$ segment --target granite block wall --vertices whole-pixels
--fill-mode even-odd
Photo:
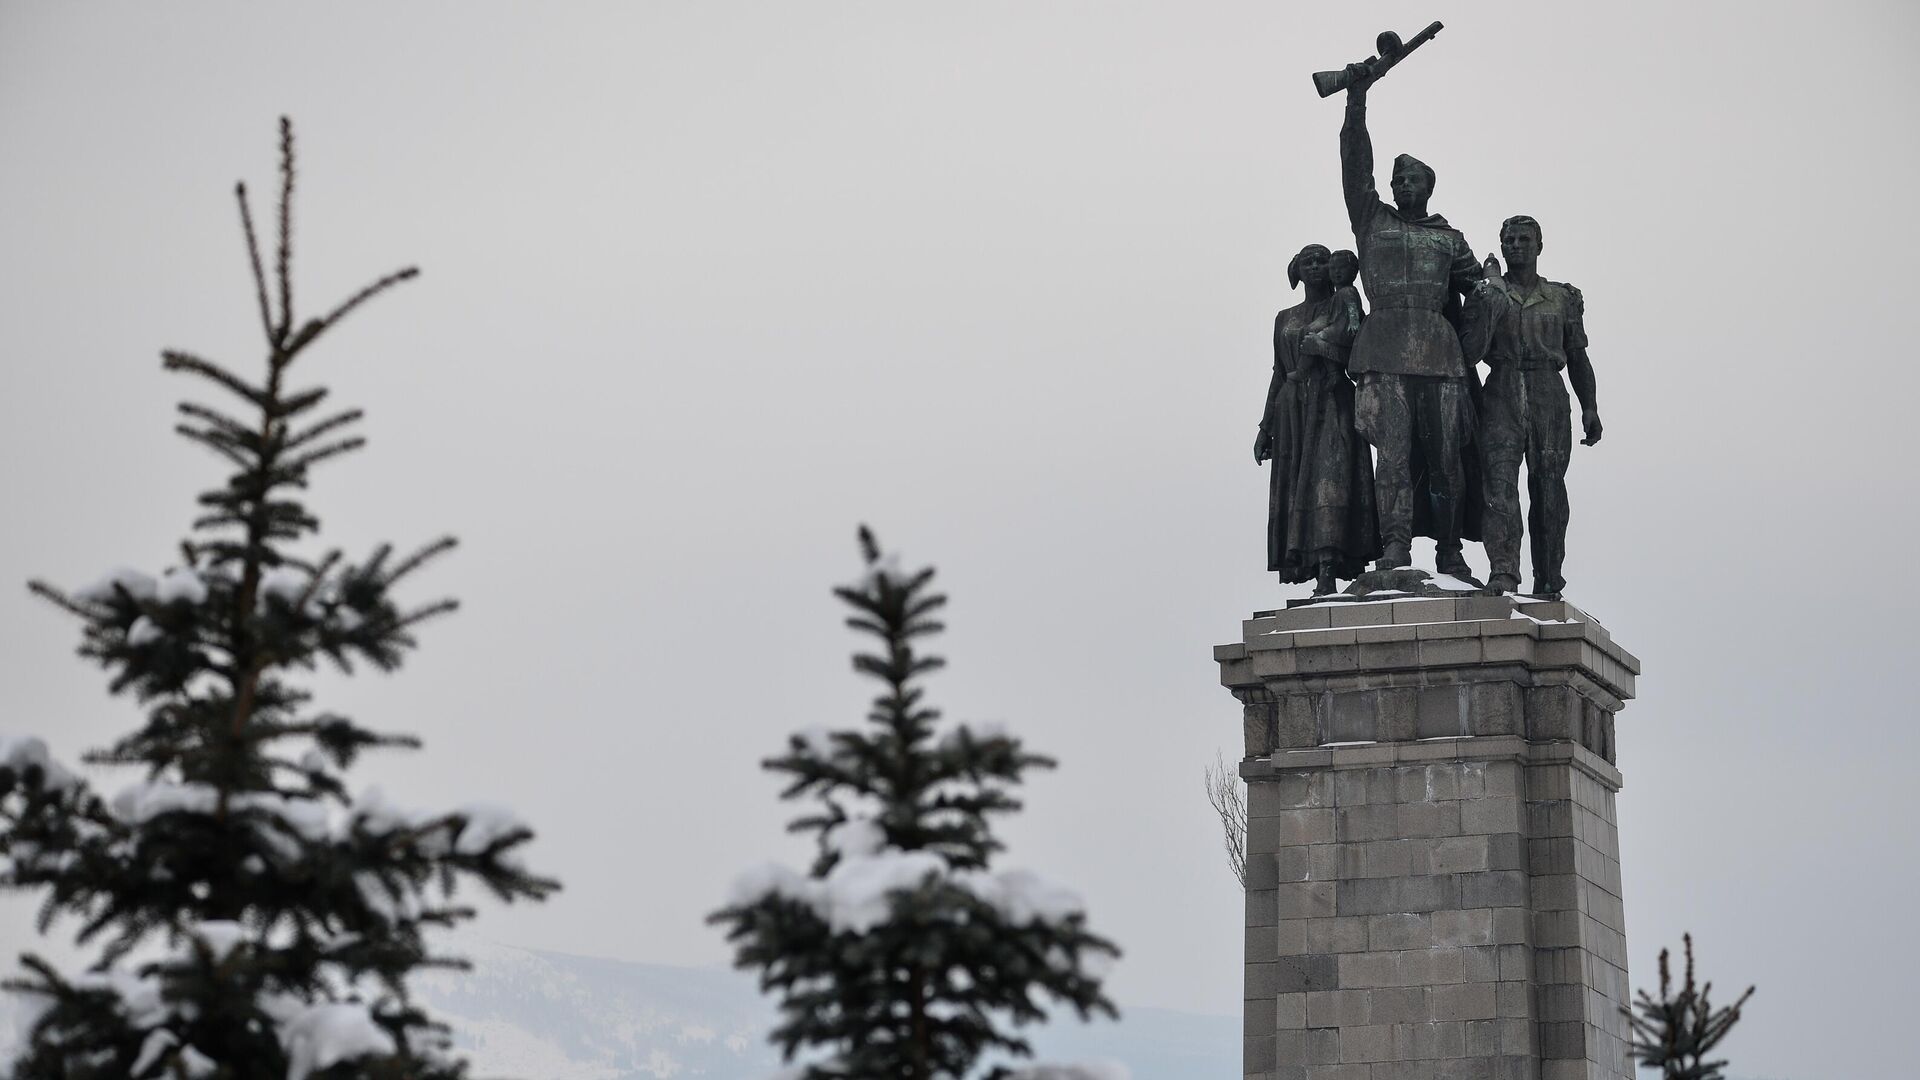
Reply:
[[[1576,608],[1483,597],[1334,604],[1263,614],[1248,622],[1242,643],[1215,650],[1226,683],[1244,703],[1249,814],[1245,971],[1245,1076],[1265,1080],[1626,1080],[1632,1073],[1625,1040],[1626,963],[1614,799],[1621,780],[1612,764],[1613,716],[1632,692],[1639,664]]]

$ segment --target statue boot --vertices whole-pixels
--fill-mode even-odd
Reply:
[[[1316,582],[1313,592],[1313,596],[1324,596],[1334,594],[1338,589],[1333,560],[1324,560],[1319,563]]]
[[[1440,547],[1436,552],[1436,569],[1438,573],[1453,577],[1459,580],[1480,587],[1480,582],[1474,575],[1459,546]]]
[[[1399,543],[1388,543],[1385,547],[1381,556],[1375,563],[1375,570],[1390,570],[1411,566],[1411,560],[1410,545]]]

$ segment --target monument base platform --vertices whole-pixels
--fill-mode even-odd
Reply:
[[[1626,959],[1615,814],[1614,716],[1632,695],[1639,663],[1573,604],[1427,587],[1316,599],[1246,621],[1241,642],[1215,648],[1224,683],[1243,704],[1248,807],[1244,1073],[1265,1080],[1629,1080]]]

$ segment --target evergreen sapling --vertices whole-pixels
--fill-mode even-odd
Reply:
[[[995,725],[939,725],[940,712],[924,704],[923,678],[944,664],[915,645],[943,628],[934,618],[946,599],[931,590],[932,568],[905,573],[863,527],[859,535],[867,572],[858,583],[834,591],[853,611],[846,624],[877,641],[877,649],[854,655],[855,670],[883,684],[863,728],[799,733],[765,768],[789,778],[782,797],[815,804],[789,828],[815,836],[818,853],[807,875],[773,864],[738,879],[727,906],[710,919],[725,927],[739,967],[759,969],[762,987],[778,997],[781,1019],[772,1036],[788,1060],[803,1055],[805,1080],[930,1080],[966,1077],[984,1054],[1031,1055],[1016,1027],[1044,1020],[1046,999],[1067,1004],[1083,1018],[1116,1014],[1100,985],[1118,949],[1088,930],[1080,899],[1026,871],[994,871],[989,864],[1002,849],[989,819],[1020,809],[1012,793],[1028,769],[1054,766]],[[988,1071],[990,1079],[1015,1075],[1004,1067]]]
[[[81,653],[109,670],[113,692],[129,691],[147,708],[145,726],[86,758],[92,764],[138,767],[145,777],[107,798],[49,757],[40,739],[0,737],[0,887],[45,892],[40,931],[67,916],[100,957],[87,973],[69,976],[34,954],[8,989],[26,996],[29,1028],[10,1068],[17,1080],[462,1078],[445,1030],[411,1001],[407,976],[421,968],[461,966],[430,951],[426,933],[473,917],[454,896],[461,885],[479,886],[503,901],[543,899],[559,886],[522,868],[517,855],[532,831],[498,807],[422,813],[391,804],[375,790],[350,796],[344,773],[365,750],[418,746],[316,707],[294,677],[326,661],[349,673],[360,662],[390,672],[413,646],[417,626],[456,607],[450,600],[407,608],[394,587],[454,544],[443,538],[400,558],[384,545],[357,563],[306,548],[319,524],[300,499],[313,468],[360,447],[357,408],[323,413],[324,388],[294,382],[295,363],[330,329],[367,301],[415,275],[410,268],[382,277],[318,319],[295,319],[290,271],[294,166],[291,126],[282,119],[277,245],[270,279],[264,267],[244,184],[236,188],[267,348],[264,377],[255,382],[191,353],[164,352],[164,367],[199,377],[227,395],[226,408],[184,402],[178,432],[232,467],[224,484],[205,493],[179,562],[156,577],[124,569],[71,593],[37,581],[31,588],[83,622]]]
[[[1662,1080],[1723,1080],[1727,1061],[1707,1061],[1707,1057],[1728,1034],[1756,989],[1750,986],[1732,1006],[1715,1009],[1710,1002],[1711,983],[1696,984],[1691,934],[1683,935],[1685,962],[1684,977],[1679,994],[1673,994],[1669,952],[1663,948],[1659,958],[1659,996],[1657,1000],[1644,990],[1638,991],[1634,1009],[1621,1009],[1628,1019],[1633,1037],[1632,1051],[1642,1068],[1661,1070]]]

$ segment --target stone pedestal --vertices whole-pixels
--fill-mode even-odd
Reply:
[[[1614,716],[1632,694],[1639,663],[1586,614],[1568,603],[1473,595],[1384,597],[1377,595],[1300,604],[1246,621],[1241,642],[1215,648],[1224,683],[1244,705],[1248,812],[1244,1072],[1248,1080],[1621,1080],[1633,1077],[1622,1007],[1628,997],[1615,801]]]

